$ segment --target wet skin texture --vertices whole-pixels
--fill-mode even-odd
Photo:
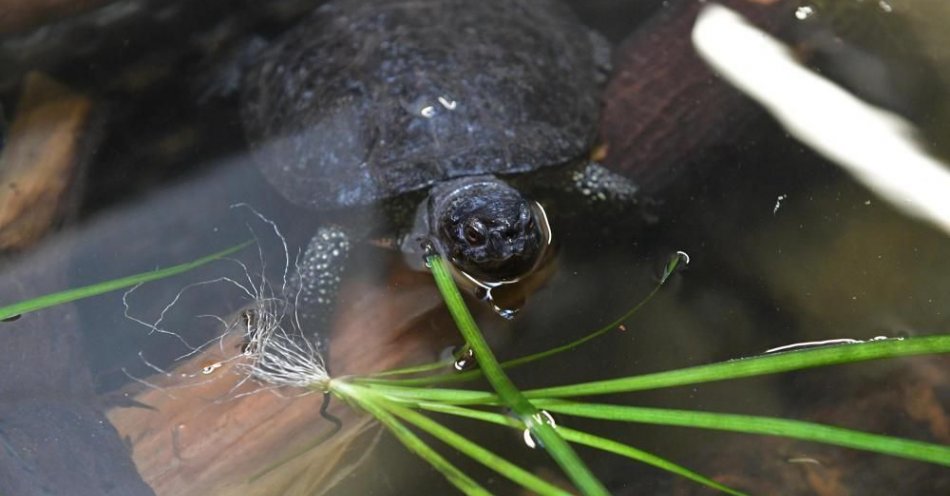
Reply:
[[[534,204],[501,179],[582,161],[594,141],[601,103],[600,94],[609,67],[606,41],[579,23],[570,10],[553,0],[422,0],[330,1],[261,52],[245,79],[242,92],[242,119],[258,165],[268,181],[290,201],[317,211],[354,210],[373,205],[391,207],[393,199],[429,194],[422,211],[428,218],[413,222],[412,215],[390,216],[394,236],[428,240],[462,270],[484,281],[514,280],[535,266],[544,241]],[[320,266],[304,270],[318,279],[300,276],[305,291],[314,294],[313,315],[328,314],[355,226],[327,226],[318,232],[303,258]],[[577,185],[569,177],[599,177],[603,174],[565,174],[536,181],[546,187],[562,184],[588,193],[597,186]],[[313,323],[324,329],[325,315]]]

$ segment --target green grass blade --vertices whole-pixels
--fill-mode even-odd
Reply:
[[[419,456],[441,473],[462,492],[468,495],[479,496],[491,496],[490,492],[459,469],[433,449],[401,422],[383,405],[376,401],[374,395],[364,393],[358,389],[348,385],[341,381],[334,381],[334,392],[351,401],[372,415],[387,427],[407,449]]]
[[[768,417],[628,406],[566,402],[559,400],[537,400],[538,405],[553,412],[596,419],[723,430],[753,434],[778,436],[835,445],[923,461],[950,467],[950,447],[924,442],[868,433],[844,428],[809,422]]]
[[[950,352],[950,336],[942,335],[830,346],[823,348],[785,352],[663,372],[586,383],[529,390],[522,392],[526,398],[562,398],[586,395],[596,395],[664,388],[792,371],[810,368],[863,361]],[[460,405],[484,404],[497,404],[500,400],[492,393],[468,390],[443,388],[427,389],[398,386],[387,383],[370,383],[366,385],[404,401],[436,401]]]
[[[254,242],[248,241],[222,251],[185,263],[162,269],[142,273],[91,285],[46,295],[5,306],[0,308],[0,320],[69,302],[102,294],[116,290],[176,275],[193,269],[236,252]]]
[[[362,386],[384,395],[391,400],[413,405],[421,401],[428,401],[459,405],[496,405],[502,403],[498,395],[490,392],[472,390],[441,388],[427,388],[392,386],[386,383],[369,382],[369,383],[357,382]]]
[[[743,494],[686,468],[660,457],[616,441],[562,426],[556,428],[568,441],[609,452],[651,465],[723,492],[739,496]],[[438,403],[421,402],[417,405],[423,409],[507,426],[517,429],[524,429],[523,425],[515,419],[501,414],[479,410]]]
[[[450,367],[454,363],[450,361],[444,360],[437,362],[433,362],[395,369],[387,370],[369,375],[364,378],[360,378],[362,381],[369,382],[379,378],[390,377],[400,375],[406,375],[430,372]],[[400,383],[414,379],[389,379],[385,382]]]
[[[501,363],[502,368],[507,369],[519,366],[572,350],[617,328],[635,314],[655,296],[675,270],[683,259],[679,254],[670,258],[658,283],[648,295],[621,316],[615,319],[610,323],[578,339],[551,349],[510,360]],[[478,369],[460,373],[453,373],[424,377],[390,380],[390,383],[406,386],[423,386],[473,380],[482,376],[482,371]],[[375,382],[376,378],[425,372],[441,369],[452,364],[449,362],[434,362],[432,363],[392,370],[374,374],[367,379],[362,379],[361,382]]]
[[[418,408],[434,412],[448,414],[452,415],[510,427],[514,429],[521,430],[525,428],[524,424],[514,417],[501,414],[495,412],[480,410],[442,403],[430,402],[421,402],[416,405]],[[557,426],[559,430],[563,427]]]
[[[587,396],[646,390],[771,374],[831,365],[916,355],[950,352],[950,335],[933,336],[837,345],[813,349],[792,351],[734,360],[713,364],[637,376],[525,391],[524,395],[530,398]]]
[[[518,415],[534,436],[540,442],[577,487],[586,495],[608,495],[606,489],[593,475],[576,453],[545,419],[537,409],[521,394],[501,367],[477,326],[466,306],[441,256],[435,255],[426,258],[426,262],[430,266],[438,288],[446,304],[466,342],[472,349],[485,376],[504,403]]]
[[[444,359],[439,361],[387,370],[359,378],[368,382],[382,378],[403,375],[410,375],[436,371],[439,370],[451,369],[458,358],[467,354],[469,350],[467,346],[463,346],[456,350],[452,359]],[[390,382],[402,381],[405,379],[386,379]]]
[[[541,495],[562,496],[570,496],[569,492],[557,487],[460,435],[424,415],[392,402],[388,408],[400,418],[437,438],[478,462],[527,489]]]
[[[736,496],[744,496],[744,493],[734,490],[700,474],[663,458],[614,440],[567,428],[558,428],[563,436],[569,441],[609,452],[651,465],[671,473],[675,474],[719,491]]]

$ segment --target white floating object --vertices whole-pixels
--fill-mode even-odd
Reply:
[[[725,79],[767,109],[790,134],[847,170],[868,187],[906,213],[929,221],[950,234],[950,173],[942,162],[928,154],[915,139],[916,131],[912,125],[899,116],[866,103],[840,87],[799,64],[786,46],[751,25],[736,13],[724,7],[711,4],[700,13],[692,33],[692,40],[701,57]]]

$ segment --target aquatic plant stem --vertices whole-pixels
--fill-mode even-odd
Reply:
[[[374,394],[363,394],[357,389],[349,387],[342,381],[337,381],[333,391],[356,404],[381,422],[411,451],[415,453],[444,475],[448,480],[466,495],[489,496],[491,493],[439,454],[401,422],[389,410],[386,406],[380,404]]]
[[[564,427],[559,425],[558,430],[568,441],[612,453],[660,468],[722,492],[736,496],[742,496],[743,494],[704,476],[663,458],[614,440]],[[422,409],[506,426],[522,430],[522,425],[515,419],[498,413],[437,403],[421,402],[416,405]]]
[[[478,328],[444,262],[440,255],[430,255],[425,259],[433,274],[437,285],[455,322],[466,342],[472,349],[487,380],[505,404],[517,415],[537,441],[543,446],[582,493],[589,495],[608,495],[606,488],[590,471],[572,448],[557,432],[554,426],[549,423],[546,416],[524,397],[506,374]]]
[[[166,268],[137,274],[55,293],[45,295],[5,306],[0,308],[0,320],[6,319],[49,307],[82,299],[172,276],[185,272],[234,253],[253,243],[253,241],[247,241],[235,246],[192,261]]]
[[[488,467],[526,489],[543,496],[570,496],[568,492],[525,470],[426,416],[397,402],[392,401],[367,389],[357,390],[359,396],[373,401],[402,420],[417,427],[478,462]]]
[[[929,336],[835,345],[819,348],[783,352],[667,371],[604,380],[523,391],[523,395],[530,399],[546,399],[601,395],[658,389],[781,373],[834,365],[853,364],[858,362],[933,354],[950,353],[950,335]],[[404,387],[400,381],[374,381],[365,383],[375,388],[392,390],[396,394],[419,401],[439,401],[457,404],[488,404],[499,401],[493,393],[468,390],[431,389]]]
[[[629,377],[537,389],[524,392],[529,397],[545,398],[599,395],[647,390],[766,375],[833,365],[849,364],[866,361],[927,354],[950,353],[950,335],[929,336],[843,344],[811,349],[775,353],[711,364]]]
[[[653,299],[669,278],[677,269],[681,263],[686,263],[685,257],[678,252],[673,255],[665,266],[659,280],[650,293],[622,315],[609,323],[590,333],[568,343],[543,351],[509,360],[501,363],[502,368],[508,369],[530,363],[572,350],[613,330],[617,329]],[[478,369],[468,371],[401,379],[389,379],[390,376],[407,375],[443,369],[451,366],[453,361],[443,361],[389,370],[371,375],[360,381],[369,383],[380,380],[405,386],[422,386],[472,380],[481,376],[482,371]]]
[[[847,447],[918,460],[950,467],[950,447],[936,444],[875,434],[822,424],[786,419],[746,415],[603,404],[579,403],[553,399],[549,400],[536,400],[546,408],[567,415],[604,420],[678,426],[778,436]]]

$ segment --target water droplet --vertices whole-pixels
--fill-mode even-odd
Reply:
[[[675,255],[683,263],[688,265],[690,262],[690,258],[688,254],[686,252],[682,251],[677,251]]]
[[[764,354],[790,351],[828,346],[848,344],[858,344],[866,341],[848,338],[838,338],[836,339],[832,339],[816,341],[810,341],[793,343],[772,348],[765,351]]]
[[[441,105],[448,110],[455,110],[457,107],[457,101],[454,100],[446,96],[441,96],[437,99]]]
[[[457,357],[453,365],[454,369],[460,372],[472,369],[478,364],[473,351],[471,348],[466,347]]]
[[[422,259],[424,266],[428,269],[432,269],[432,259],[435,257],[440,256],[434,245],[432,241],[428,239],[424,239],[420,241],[420,247],[423,253]]]
[[[421,240],[420,245],[425,257],[427,258],[431,256],[434,256],[439,254],[434,244],[431,239],[426,238],[426,239]]]
[[[552,415],[548,412],[544,410],[540,410],[528,420],[529,425],[543,424],[544,423],[556,428],[556,423]],[[523,438],[526,445],[530,448],[535,449],[539,447],[543,448],[544,447],[540,440],[535,439],[531,432],[530,426],[523,431]]]
[[[532,449],[536,449],[541,443],[535,440],[529,429],[525,429],[523,432],[523,438],[525,443],[528,447]]]
[[[795,17],[799,20],[805,20],[811,17],[816,13],[814,7],[805,5],[807,6],[800,6],[795,12]]]
[[[502,308],[493,305],[493,310],[500,316],[505,319],[510,320],[514,319],[517,314],[520,310],[520,308]]]
[[[19,320],[22,316],[22,314],[17,314],[5,318],[1,320],[0,321],[1,322],[13,322]]]
[[[202,368],[202,374],[207,375],[211,375],[214,371],[222,366],[222,362],[217,362],[206,366]]]
[[[665,283],[666,281],[681,265],[684,266],[690,264],[690,257],[685,251],[678,251],[671,255],[662,270],[659,278],[661,283]]]
[[[777,214],[777,212],[781,207],[782,203],[786,198],[787,200],[787,194],[782,194],[777,196],[775,206],[774,204],[773,211],[773,215]]]
[[[402,102],[403,109],[410,114],[416,116],[420,116],[426,119],[430,119],[436,117],[442,109],[453,110],[455,102],[447,97],[437,97],[434,102],[431,96],[424,95],[418,97],[411,101],[406,101]]]
[[[511,320],[515,318],[524,303],[523,299],[512,302],[507,301],[504,303],[500,303],[493,294],[493,287],[487,286],[483,283],[479,283],[469,276],[470,279],[481,285],[476,286],[473,291],[476,298],[489,303],[495,313],[507,320]]]

